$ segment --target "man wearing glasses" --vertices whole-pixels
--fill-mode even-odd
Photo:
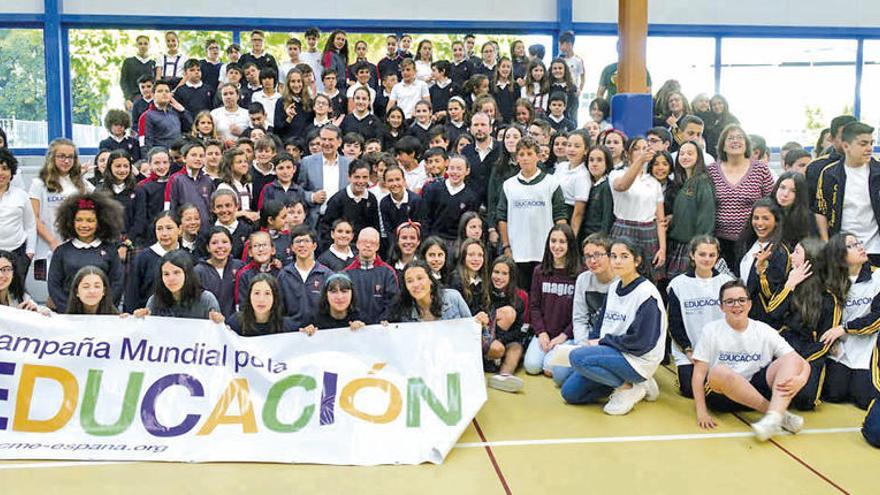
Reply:
[[[715,428],[715,422],[707,409],[725,412],[752,409],[764,413],[763,418],[751,425],[759,441],[764,441],[784,430],[793,433],[800,432],[804,419],[787,411],[789,404],[807,382],[810,372],[809,364],[771,327],[748,317],[752,304],[745,284],[738,279],[724,283],[720,290],[720,301],[724,319],[714,321],[705,327],[693,353],[694,366],[692,383],[698,425],[702,428]]]

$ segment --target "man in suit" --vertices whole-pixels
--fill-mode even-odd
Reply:
[[[321,153],[308,156],[302,160],[299,176],[299,182],[305,190],[306,201],[310,208],[308,221],[312,228],[316,228],[319,216],[324,214],[327,200],[337,192],[344,189],[348,184],[348,169],[350,160],[338,152],[342,140],[341,130],[332,123],[323,127],[319,133],[322,149]]]

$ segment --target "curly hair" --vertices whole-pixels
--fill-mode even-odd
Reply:
[[[96,214],[98,224],[95,236],[103,242],[112,243],[118,240],[123,227],[123,209],[121,205],[105,192],[95,192],[84,194],[76,194],[69,197],[58,207],[56,215],[55,226],[56,230],[63,239],[68,240],[77,238],[74,222],[75,216],[80,209],[80,201],[92,203],[87,209],[93,209]]]
[[[131,118],[128,112],[120,109],[110,109],[105,116],[104,121],[104,126],[109,132],[113,125],[121,125],[125,130],[131,126]]]

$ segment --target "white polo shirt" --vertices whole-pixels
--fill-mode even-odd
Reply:
[[[390,95],[390,99],[396,101],[398,107],[402,109],[406,118],[411,118],[416,104],[420,100],[429,98],[429,90],[427,84],[419,79],[415,79],[412,83],[408,84],[404,82],[397,83],[393,88]]]
[[[627,191],[617,191],[614,187],[615,180],[623,176],[626,172],[625,168],[611,172],[609,176],[609,182],[613,199],[613,213],[617,219],[628,221],[643,222],[650,222],[656,220],[656,208],[658,203],[663,203],[664,199],[661,185],[654,177],[646,173],[640,174]]]

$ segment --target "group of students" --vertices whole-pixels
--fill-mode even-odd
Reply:
[[[135,120],[122,110],[107,113],[108,137],[89,177],[71,140],[51,142],[42,169],[25,193],[14,154],[0,148],[0,303],[43,312],[208,318],[246,336],[390,323],[475,317],[483,329],[483,358],[492,388],[513,392],[524,388],[516,369],[552,377],[568,404],[586,404],[609,398],[604,412],[619,415],[660,394],[653,375],[668,353],[675,359],[681,394],[694,398],[699,426],[715,425],[708,411],[748,407],[767,413],[754,427],[759,438],[801,429],[802,419],[787,408],[813,409],[823,400],[870,407],[879,392],[877,334],[880,329],[880,274],[870,266],[880,261],[880,164],[871,157],[874,129],[846,115],[833,119],[827,137],[830,152],[813,159],[802,148],[787,147],[783,174],[775,179],[768,166],[766,144],[744,132],[721,99],[689,104],[674,84],[664,84],[657,96],[656,125],[643,136],[628,137],[597,113],[580,130],[553,125],[571,106],[549,95],[546,110],[535,100],[514,100],[512,118],[506,120],[500,97],[454,95],[438,110],[431,89],[456,86],[442,70],[432,74],[430,98],[412,91],[431,51],[421,42],[414,62],[389,38],[388,56],[358,78],[351,105],[334,102],[341,73],[350,72],[345,33],[335,32],[325,52],[322,90],[294,64],[278,96],[275,78],[267,76],[246,121],[240,114],[241,88],[220,81],[236,74],[235,62],[219,66],[221,108],[196,113],[189,132],[180,127],[191,113],[178,92],[210,85],[195,76],[205,65],[193,64],[178,74],[166,56],[152,87],[153,102],[145,107],[144,83],[132,107],[146,110]],[[274,58],[262,51],[262,33],[254,31],[246,65],[272,77]],[[480,68],[506,74],[505,57],[492,65],[498,46],[486,43]],[[871,407],[864,433],[871,443],[880,443],[880,409]],[[398,61],[403,87],[374,87],[392,65]],[[453,73],[467,58],[467,40],[454,45]],[[523,90],[534,86],[538,58],[526,64]],[[141,121],[144,141],[124,135],[129,122]],[[309,52],[290,42],[291,61]],[[723,123],[712,148],[708,129]],[[387,106],[370,104],[384,90]]]

